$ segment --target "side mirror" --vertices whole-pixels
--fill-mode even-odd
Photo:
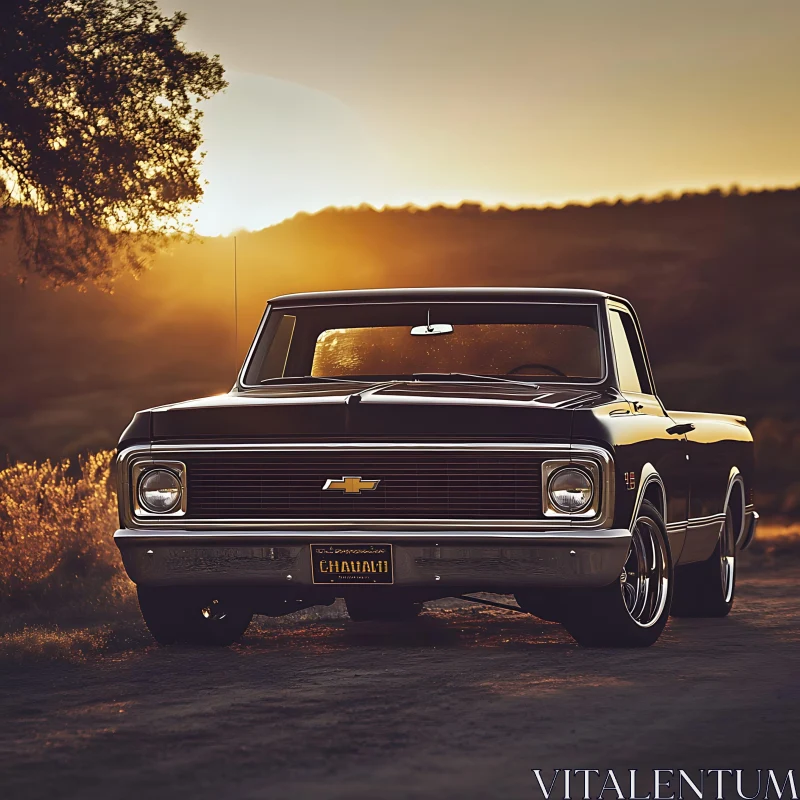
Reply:
[[[442,323],[430,324],[412,327],[410,332],[412,336],[440,335],[453,333],[454,329],[452,324]]]

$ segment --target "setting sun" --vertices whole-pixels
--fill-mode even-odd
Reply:
[[[355,112],[329,95],[295,84],[259,75],[228,73],[229,89],[207,103],[204,128],[206,157],[202,173],[208,182],[204,199],[197,209],[197,228],[204,235],[226,234],[238,228],[257,229],[277,223],[301,210],[312,212],[328,206],[357,205],[363,202],[379,202],[389,189],[378,147]]]

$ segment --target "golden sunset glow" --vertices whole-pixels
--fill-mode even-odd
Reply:
[[[744,187],[788,185],[800,182],[800,151],[795,140],[800,124],[800,50],[796,45],[800,4],[778,0],[756,4],[716,0],[646,4],[626,0],[555,2],[384,2],[368,0],[345,3],[316,0],[211,3],[191,0],[174,4],[188,13],[187,44],[220,54],[228,70],[229,90],[206,104],[206,198],[197,210],[198,231],[210,234],[265,227],[301,211],[313,212],[327,206],[429,204],[475,200],[489,205],[552,204],[740,184]]]

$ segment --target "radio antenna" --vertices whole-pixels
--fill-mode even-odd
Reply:
[[[234,248],[234,306],[235,328],[235,348],[234,352],[235,368],[238,369],[238,281],[237,258],[237,237],[233,236]]]

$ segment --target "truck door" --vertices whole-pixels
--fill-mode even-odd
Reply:
[[[641,476],[642,467],[649,462],[656,469],[664,484],[667,497],[667,508],[665,516],[674,562],[679,559],[685,540],[690,485],[689,474],[688,447],[685,433],[669,432],[676,427],[656,395],[646,355],[636,320],[625,306],[609,301],[609,321],[619,387],[623,395],[630,405],[632,434],[630,443],[625,447],[625,459],[633,468],[634,475]]]

